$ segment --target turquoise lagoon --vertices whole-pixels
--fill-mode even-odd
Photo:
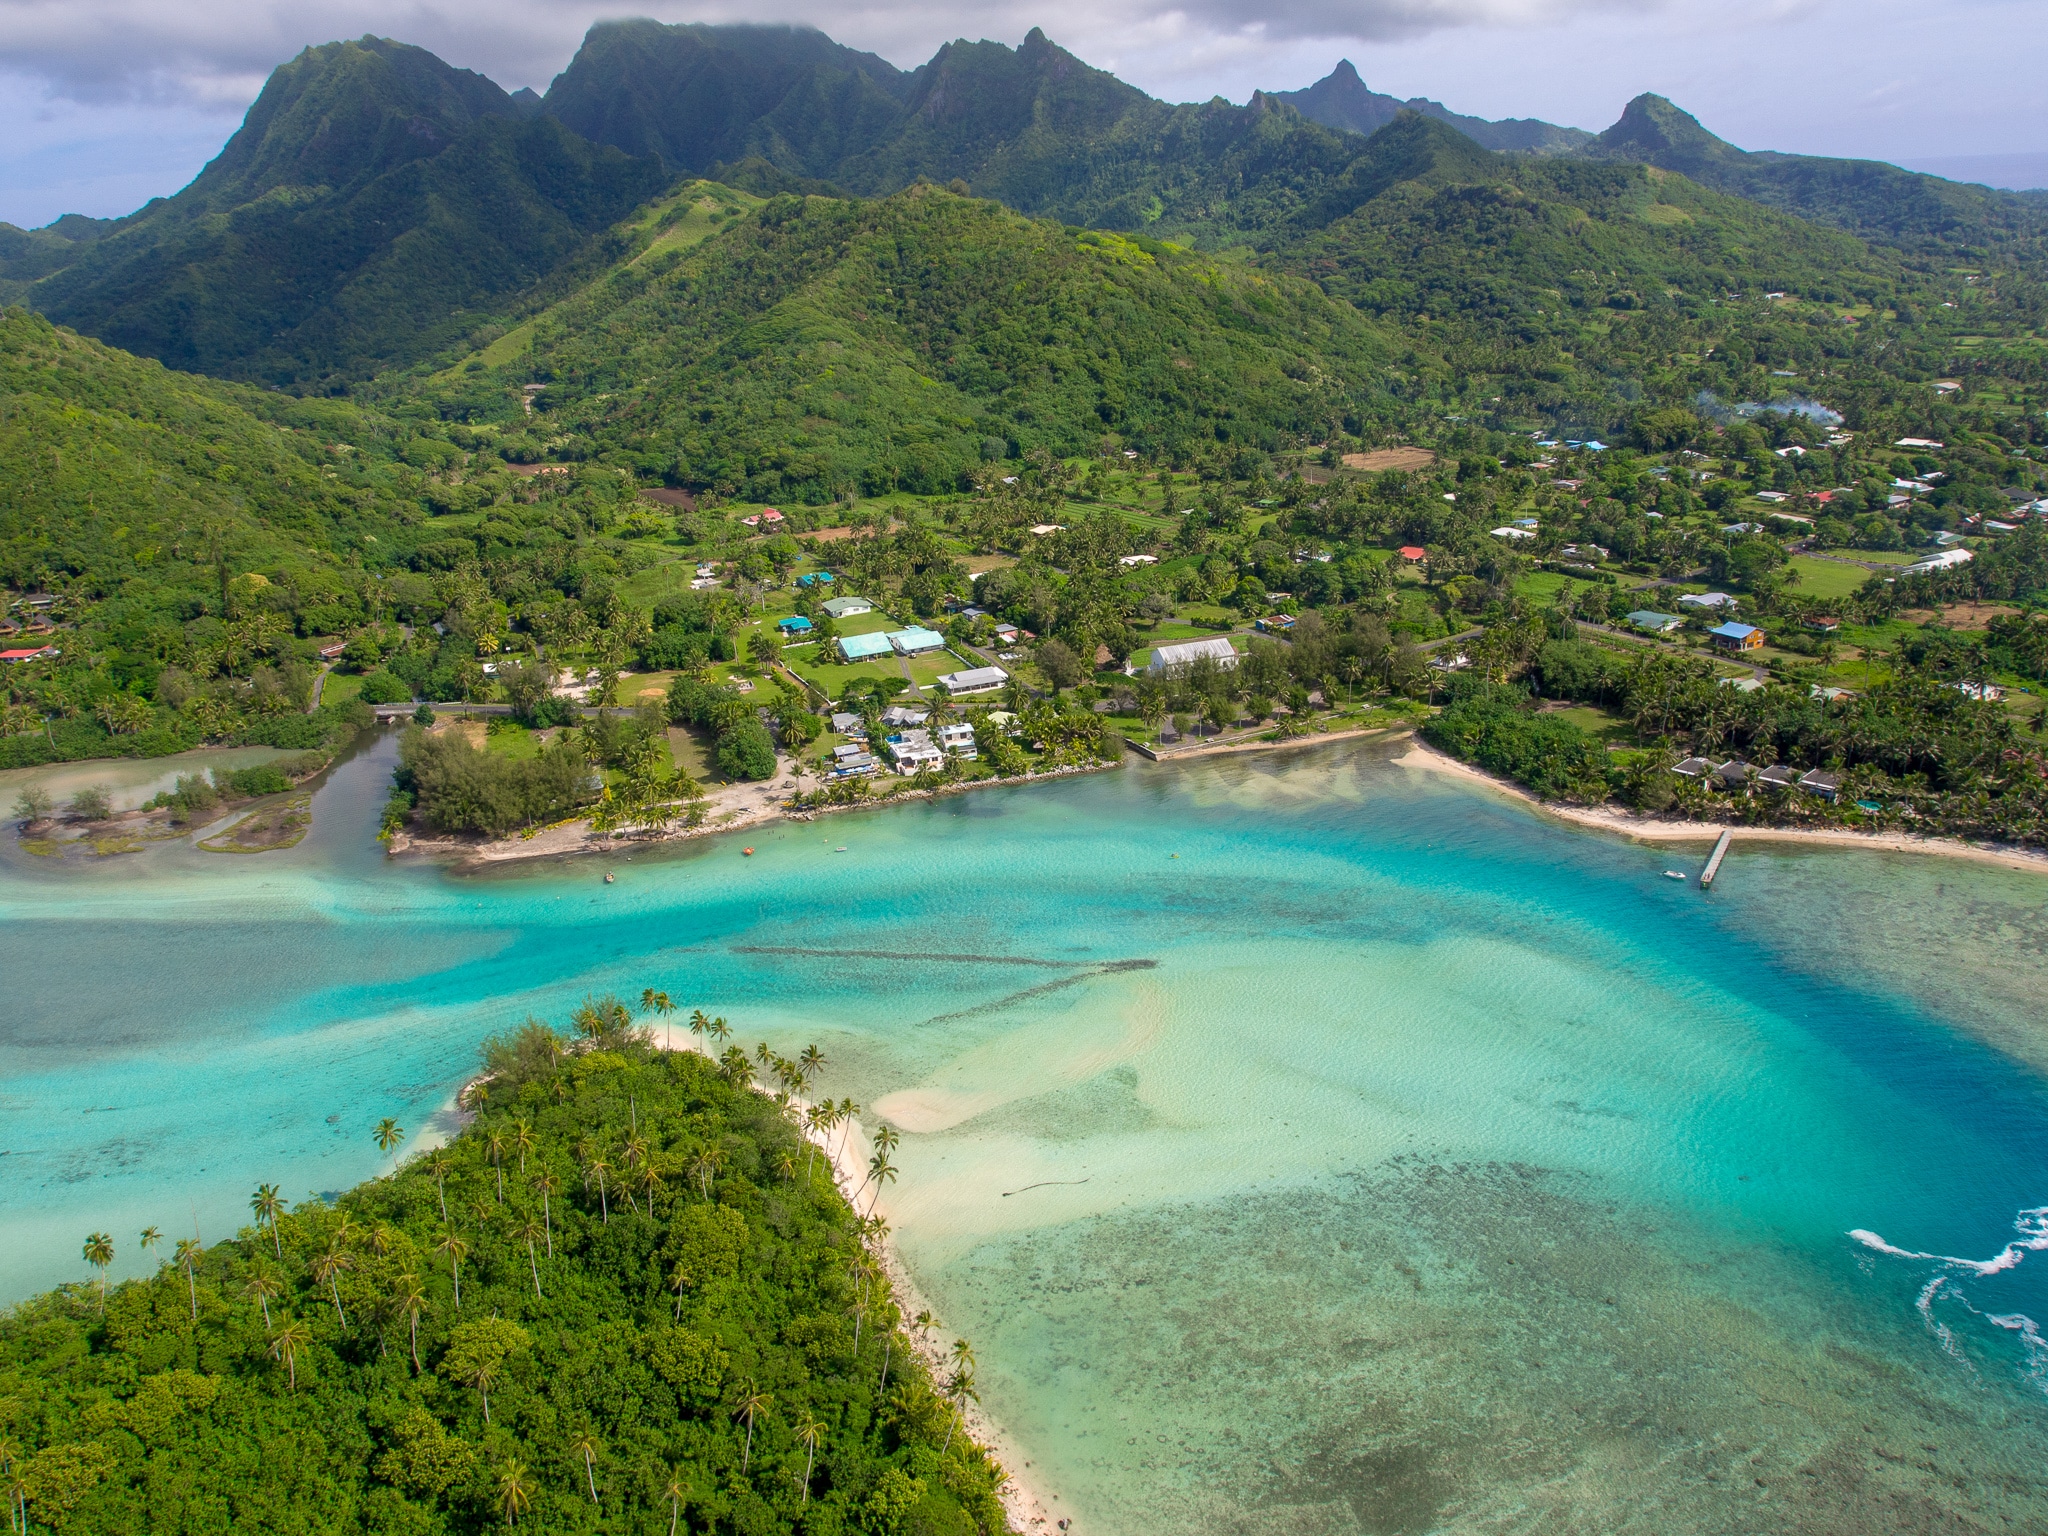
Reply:
[[[2041,877],[1930,857],[1737,847],[1711,897],[1662,875],[1702,857],[1568,830],[1492,793],[1400,765],[1377,743],[1125,771],[767,830],[651,853],[462,876],[385,859],[369,840],[393,749],[387,737],[336,770],[297,849],[235,860],[178,846],[56,867],[8,848],[0,865],[0,1289],[11,1296],[86,1273],[77,1252],[87,1229],[114,1231],[130,1274],[140,1226],[226,1236],[259,1180],[298,1194],[343,1188],[380,1168],[368,1130],[384,1114],[427,1132],[485,1036],[529,1014],[558,1020],[586,993],[657,986],[789,1051],[815,1039],[830,1060],[823,1084],[904,1130],[889,1207],[907,1262],[948,1328],[974,1340],[984,1397],[1026,1479],[1083,1533],[2048,1530],[2048,1368],[2030,1318],[2048,1319],[2048,1253],[2031,1259],[2048,1196],[2048,975]]]

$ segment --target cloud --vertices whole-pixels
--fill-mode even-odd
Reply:
[[[293,0],[0,0],[0,71],[42,80],[53,94],[79,101],[177,102],[203,109],[240,109],[270,70],[309,45],[370,32],[418,44],[507,84],[541,87],[566,63],[588,25],[623,8],[589,0]],[[1142,57],[1171,76],[1193,79],[1206,63],[1228,69],[1296,38],[1367,42],[1418,37],[1446,29],[1539,27],[1614,8],[1641,14],[1645,0],[1234,0],[1005,1],[968,8],[927,0],[848,6],[809,0],[677,4],[656,1],[623,9],[671,21],[786,21],[818,25],[836,38],[911,67],[955,35],[1016,41],[1034,25],[1094,63]],[[1653,10],[1679,0],[1650,0]]]
[[[806,23],[909,68],[958,35],[1016,43],[1035,25],[1083,59],[1170,101],[1306,86],[1348,54],[1372,86],[1399,96],[1427,95],[1483,117],[1532,116],[1598,130],[1639,90],[1659,91],[1699,114],[1708,127],[1745,146],[1864,156],[2048,151],[2048,78],[2035,66],[2048,42],[2048,9],[2035,0],[1532,0],[998,0],[966,7],[936,0],[342,0],[0,0],[0,218],[19,218],[70,197],[60,163],[76,171],[74,207],[117,213],[118,179],[172,141],[183,166],[209,133],[216,148],[272,70],[310,45],[373,33],[416,44],[511,87],[547,88],[594,21],[636,13],[667,21]],[[82,103],[132,135],[124,148],[97,132]],[[62,153],[36,122],[53,111],[70,123]],[[161,193],[179,184],[166,169]]]

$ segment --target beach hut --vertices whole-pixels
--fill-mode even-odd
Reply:
[[[1757,775],[1756,781],[1759,785],[1780,792],[1788,791],[1798,783],[1798,770],[1784,764],[1776,764],[1765,769]]]
[[[1831,804],[1836,801],[1842,783],[1840,774],[1816,770],[1803,775],[1798,782],[1799,787]]]
[[[1745,790],[1756,771],[1752,765],[1741,759],[1731,759],[1716,766],[1713,770],[1713,776],[1720,781],[1723,787],[1731,791]]]
[[[1695,756],[1683,759],[1672,768],[1673,773],[1690,778],[1700,779],[1711,770],[1712,764],[1705,758]]]

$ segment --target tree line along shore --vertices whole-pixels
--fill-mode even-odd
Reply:
[[[659,1050],[628,1008],[611,997],[586,1000],[564,1034],[533,1021],[483,1047],[483,1073],[463,1096],[474,1120],[450,1141],[338,1197],[289,1204],[268,1184],[252,1197],[252,1226],[212,1244],[140,1234],[158,1268],[148,1279],[75,1283],[19,1304],[0,1317],[0,1474],[17,1528],[71,1532],[231,1529],[387,1532],[498,1530],[982,1534],[1008,1528],[998,1491],[1006,1475],[960,1427],[975,1390],[971,1347],[915,1348],[933,1320],[903,1316],[879,1257],[888,1229],[871,1211],[890,1168],[888,1129],[853,1200],[834,1182],[831,1141],[847,1136],[858,1106],[792,1099],[826,1064],[814,1048],[795,1061],[726,1045],[722,1056]],[[104,1273],[116,1257],[116,1239],[92,1233],[82,1259]],[[697,1013],[691,1021],[715,1048],[730,1026]],[[375,1132],[387,1152],[405,1137],[388,1119]],[[668,996],[649,988],[643,1002],[666,1017]]]

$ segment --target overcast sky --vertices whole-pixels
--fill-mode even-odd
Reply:
[[[372,32],[420,45],[504,84],[545,90],[593,19],[639,14],[670,21],[781,20],[815,23],[838,39],[911,68],[957,34],[1016,44],[1033,24],[1084,59],[1168,100],[1245,99],[1253,89],[1305,87],[1347,55],[1374,89],[1437,98],[1456,110],[1488,117],[1529,116],[1599,130],[1642,90],[1665,94],[1739,146],[1923,162],[1962,156],[2034,156],[2048,169],[2048,8],[2038,0],[1191,0],[1008,0],[980,5],[911,0],[611,4],[566,0],[0,0],[0,220],[35,226],[66,212],[111,216],[178,189],[221,147],[272,68],[310,44]],[[1943,165],[1950,174],[2014,177],[1987,163]]]

